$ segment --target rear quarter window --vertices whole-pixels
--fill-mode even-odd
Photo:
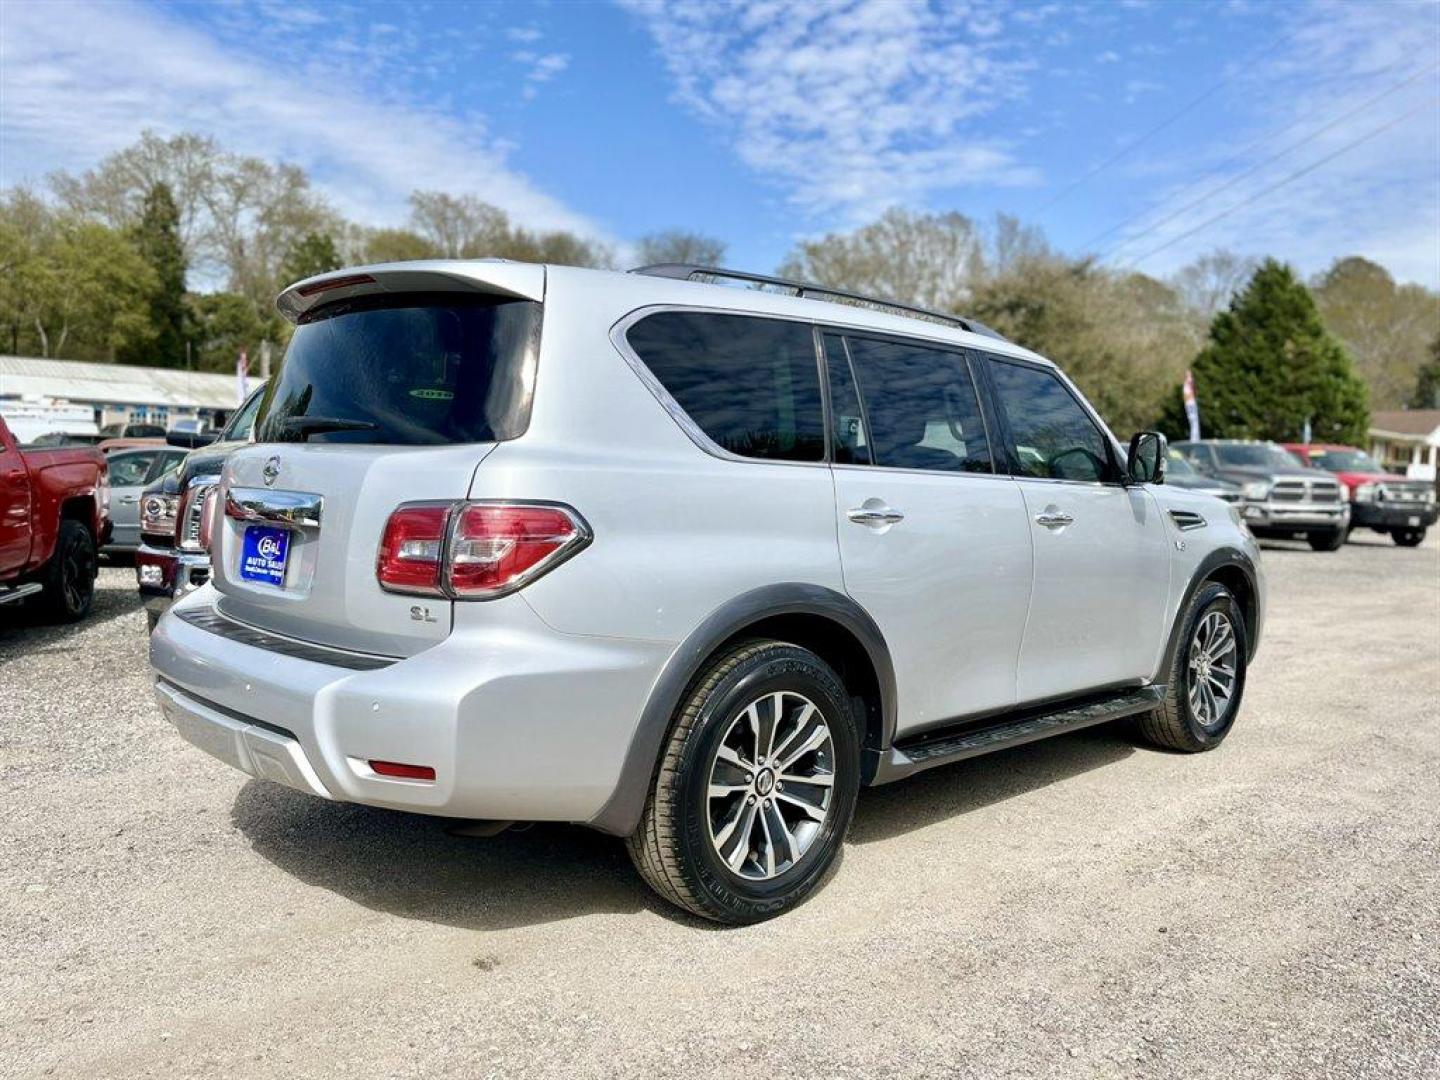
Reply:
[[[769,460],[820,461],[824,456],[824,419],[813,331],[808,324],[741,315],[673,311],[647,316],[628,329],[626,339],[634,352],[695,425],[718,447],[738,456]]]

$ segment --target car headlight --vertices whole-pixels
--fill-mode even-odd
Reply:
[[[1356,502],[1367,503],[1376,501],[1377,485],[1373,483],[1363,483],[1356,486],[1352,489],[1352,500]]]
[[[146,496],[142,503],[141,511],[143,532],[173,536],[175,532],[179,499],[177,495],[157,494]]]
[[[1255,481],[1244,484],[1243,489],[1244,498],[1262,502],[1268,498],[1271,488],[1271,483],[1263,481]]]

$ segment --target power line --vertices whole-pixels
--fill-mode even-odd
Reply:
[[[1416,72],[1366,101],[1361,105],[1203,195],[1113,247],[1099,258],[1103,261],[1183,213],[1219,194],[1253,173],[1313,140],[1395,92],[1424,76],[1440,70],[1440,64]],[[1258,145],[1301,127],[1321,111],[1315,111],[1275,133],[1267,133],[1253,140],[1219,167],[1218,172],[1242,160],[1248,151]],[[1126,219],[1080,245],[1080,250],[1087,250],[1101,241],[1153,213],[1160,206],[1153,206]],[[1177,191],[1174,197],[1180,197],[1204,184],[1204,177]]]
[[[1121,148],[1115,153],[1073,181],[1035,211],[1037,215],[1049,209],[1062,200],[1072,192],[1192,111],[1223,88],[1248,67],[1250,61],[1297,37],[1306,28],[1302,27],[1295,30],[1281,33],[1260,49],[1251,54],[1228,75],[1222,78],[1176,112]]]
[[[1379,127],[1375,128],[1320,159],[1294,172],[1187,231],[1180,234],[1145,253],[1128,261],[1126,265],[1132,267],[1205,229],[1229,215],[1330,162],[1352,149],[1392,128],[1425,108],[1440,102],[1440,94],[1422,102]]]

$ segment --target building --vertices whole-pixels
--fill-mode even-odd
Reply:
[[[56,403],[91,407],[97,427],[116,422],[151,422],[171,428],[180,420],[215,420],[237,406],[240,392],[235,376],[174,369],[0,355],[0,400],[15,408],[20,403]]]
[[[1437,480],[1437,458],[1440,454],[1440,408],[1372,412],[1369,433],[1372,456],[1394,471],[1413,478]]]

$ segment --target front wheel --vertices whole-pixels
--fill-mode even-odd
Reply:
[[[1416,547],[1422,543],[1427,533],[1426,527],[1397,529],[1392,532],[1392,538],[1397,545],[1404,547]]]
[[[812,652],[791,644],[765,640],[744,642],[714,658],[698,676],[679,707],[639,827],[626,844],[639,873],[662,897],[695,914],[724,923],[745,924],[773,917],[799,904],[819,885],[838,856],[853,813],[859,785],[860,739],[844,687],[831,668]]]
[[[1314,551],[1335,551],[1340,549],[1346,542],[1349,531],[1344,528],[1322,533],[1312,532],[1307,535],[1308,543]]]
[[[1165,748],[1187,752],[1207,751],[1220,745],[1232,727],[1240,705],[1245,681],[1247,656],[1245,619],[1232,593],[1222,585],[1211,581],[1200,588],[1183,614],[1182,634],[1169,672],[1166,698],[1159,709],[1138,719],[1139,732],[1149,741]]]
[[[61,622],[74,622],[83,618],[92,606],[98,565],[94,536],[84,524],[72,519],[62,519],[56,545],[50,561],[45,567],[40,606],[49,617]]]

